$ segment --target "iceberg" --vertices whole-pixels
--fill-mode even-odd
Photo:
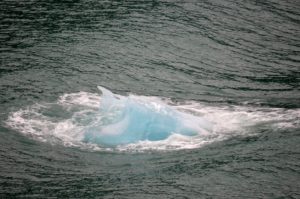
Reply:
[[[211,124],[204,119],[184,112],[182,112],[160,100],[155,99],[152,100],[146,97],[135,96],[131,95],[127,96],[116,95],[107,89],[99,86],[99,90],[101,90],[102,94],[98,116],[100,116],[98,120],[85,131],[83,140],[84,142],[98,144],[102,146],[114,146],[135,143],[139,141],[157,141],[164,140],[173,134],[179,134],[187,136],[195,136],[202,132],[207,131],[211,128]]]

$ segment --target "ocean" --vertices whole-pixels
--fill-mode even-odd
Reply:
[[[225,0],[81,0],[1,0],[0,8],[0,198],[167,198],[300,198],[300,1],[292,0],[241,1]]]

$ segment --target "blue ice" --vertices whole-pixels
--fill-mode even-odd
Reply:
[[[115,146],[125,144],[134,143],[145,140],[154,141],[164,140],[174,133],[181,134],[187,136],[194,136],[206,129],[210,128],[210,124],[203,119],[186,113],[181,112],[159,100],[150,100],[146,98],[134,96],[122,96],[113,94],[111,91],[99,86],[98,88],[102,91],[102,95],[99,113],[99,121],[87,130],[84,135],[84,142],[94,143],[104,146]]]

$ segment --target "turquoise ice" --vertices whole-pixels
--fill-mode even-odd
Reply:
[[[84,141],[86,142],[98,144],[104,146],[114,146],[132,143],[145,140],[154,141],[164,140],[174,133],[189,136],[194,136],[210,128],[210,123],[202,118],[181,112],[159,100],[150,100],[146,98],[134,96],[122,96],[113,94],[112,92],[102,87],[97,87],[102,91],[102,95],[99,113],[99,120],[86,131],[84,135]]]

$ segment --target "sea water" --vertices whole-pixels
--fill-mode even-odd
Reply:
[[[299,1],[293,0],[238,1],[226,0],[196,1],[145,0],[103,1],[96,0],[40,1],[2,0],[0,4],[0,183],[0,198],[221,198],[299,198],[300,132],[299,56],[300,48],[299,14],[300,6]]]

